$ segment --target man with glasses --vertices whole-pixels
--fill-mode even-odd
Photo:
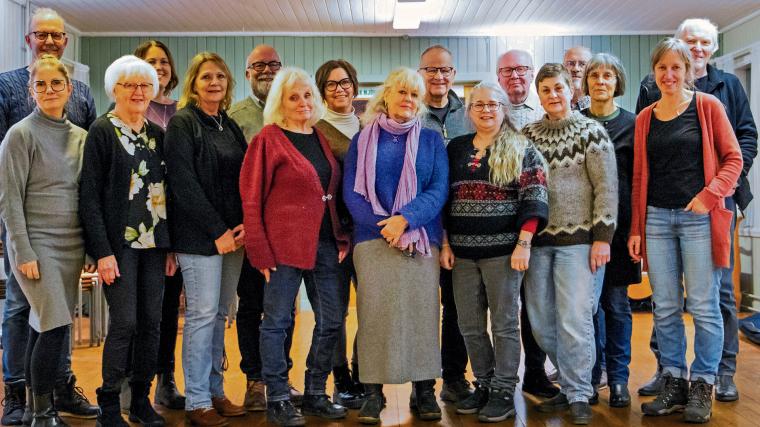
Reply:
[[[24,370],[28,333],[29,304],[12,273],[6,251],[3,256],[6,278],[6,298],[2,326],[3,364],[3,378],[5,385],[5,404],[1,421],[3,425],[21,425],[26,402]],[[27,66],[0,74],[0,140],[3,140],[9,128],[32,112],[36,107],[29,90],[29,73]],[[35,59],[45,54],[51,54],[59,58],[63,55],[68,41],[63,20],[53,9],[40,8],[32,15],[29,25],[29,32],[24,38]],[[82,418],[96,418],[99,407],[90,404],[76,384],[76,380],[71,369],[71,358],[70,351],[61,355],[60,373],[55,388],[55,407],[61,415]],[[72,80],[73,92],[66,106],[66,117],[77,126],[87,129],[96,118],[95,105],[88,87],[80,81]],[[3,229],[3,244],[7,243]],[[65,339],[69,340],[70,329]],[[28,421],[31,422],[31,412]]]
[[[591,50],[583,46],[577,46],[571,48],[566,51],[563,60],[563,64],[565,68],[571,75],[573,86],[573,97],[571,103],[571,109],[580,111],[589,108],[590,104],[590,97],[583,94],[582,84],[585,68],[592,56]]]
[[[266,411],[266,393],[261,371],[261,356],[259,346],[259,332],[263,311],[263,296],[265,281],[260,272],[252,266],[245,256],[238,286],[239,305],[236,318],[239,349],[241,354],[240,367],[247,379],[244,407],[249,411]],[[248,143],[263,127],[263,110],[273,81],[282,64],[278,52],[271,46],[263,44],[255,47],[248,56],[246,63],[246,78],[249,82],[252,90],[251,95],[231,106],[228,112],[229,116],[240,126]],[[289,355],[292,343],[293,326],[286,337],[284,351],[287,356],[288,370],[294,365]],[[290,390],[291,400],[296,406],[301,404],[302,394],[291,386]]]
[[[456,75],[452,54],[445,46],[435,45],[428,48],[421,54],[418,71],[425,82],[425,103],[429,111],[422,119],[423,126],[437,131],[442,134],[445,143],[458,136],[473,132],[463,103],[455,92],[451,89]],[[469,382],[464,378],[468,359],[466,347],[459,328],[453,293],[451,270],[441,269],[440,279],[441,293],[441,301],[443,308],[442,321],[441,352],[443,385],[440,396],[441,400],[456,403],[470,396],[472,392]]]

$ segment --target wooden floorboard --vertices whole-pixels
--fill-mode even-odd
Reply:
[[[655,367],[655,360],[648,348],[648,343],[652,322],[652,314],[634,313],[634,320],[630,388],[633,400],[631,408],[615,409],[608,407],[608,390],[601,391],[600,404],[593,407],[594,417],[592,425],[616,427],[633,426],[659,426],[682,425],[680,415],[661,417],[643,417],[640,408],[641,403],[652,398],[639,398],[634,391],[648,380]],[[760,347],[751,344],[742,337],[736,379],[740,392],[740,401],[732,403],[714,402],[712,426],[725,427],[760,427]],[[388,401],[386,409],[382,413],[382,426],[425,426],[438,425],[450,427],[464,427],[480,425],[475,415],[457,415],[452,405],[441,404],[444,411],[442,420],[437,423],[417,421],[408,410],[408,399],[411,385],[386,386],[384,390]],[[101,347],[77,347],[73,354],[74,369],[79,384],[91,400],[95,401],[95,389],[100,385]],[[499,424],[507,426],[539,426],[556,427],[572,425],[566,414],[540,414],[532,408],[538,401],[534,397],[518,393],[516,397],[517,417]],[[313,326],[313,316],[308,312],[302,312],[298,316],[292,355],[296,366],[291,372],[292,381],[297,387],[302,388],[304,379],[304,366]],[[229,397],[236,403],[242,403],[246,379],[239,369],[240,356],[238,350],[235,326],[231,326],[226,333],[226,347],[228,351],[229,369],[225,376],[225,388]],[[231,419],[231,426],[267,426],[264,413],[250,413],[244,417]],[[307,425],[325,426],[358,425],[356,418],[357,411],[351,411],[346,419],[339,422],[328,422],[309,417]],[[168,426],[185,426],[183,411],[170,411],[158,406],[159,411],[167,418]],[[177,378],[180,388],[184,388],[181,372],[181,333],[177,351]],[[349,335],[353,336],[356,327],[355,314],[352,307],[349,319]],[[95,422],[67,419],[72,426],[92,426]],[[693,326],[687,316],[686,328],[689,335],[693,335]],[[689,349],[693,342],[689,338]],[[330,382],[327,389],[333,389]],[[694,356],[690,353],[689,360]]]

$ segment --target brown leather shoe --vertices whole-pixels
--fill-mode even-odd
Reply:
[[[234,404],[225,396],[223,397],[212,397],[212,405],[221,416],[226,417],[234,417],[241,416],[245,415],[247,411],[243,406],[239,406]]]
[[[244,406],[247,411],[267,411],[266,398],[266,387],[263,381],[248,380],[247,383],[247,387],[244,402]]]
[[[186,419],[191,426],[208,427],[220,427],[228,425],[228,420],[220,415],[215,408],[201,408],[185,412]]]

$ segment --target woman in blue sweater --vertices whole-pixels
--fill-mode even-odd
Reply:
[[[442,235],[440,213],[447,199],[448,175],[448,161],[442,138],[437,132],[422,128],[420,118],[426,110],[422,101],[425,90],[423,79],[414,71],[407,68],[400,68],[391,72],[382,87],[369,103],[364,118],[364,129],[353,138],[344,162],[344,199],[354,221],[354,259],[358,281],[363,286],[357,291],[358,332],[357,336],[360,367],[360,379],[365,385],[368,396],[359,414],[360,423],[378,424],[383,405],[382,383],[414,383],[410,406],[420,418],[431,420],[440,419],[441,415],[434,393],[435,378],[440,375],[439,331],[438,258]]]

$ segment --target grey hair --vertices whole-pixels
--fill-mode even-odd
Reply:
[[[615,91],[612,97],[616,97],[624,95],[626,88],[627,80],[625,68],[617,57],[608,53],[599,53],[594,55],[593,55],[586,67],[582,83],[583,92],[585,95],[589,95],[589,86],[587,81],[589,73],[598,68],[603,67],[608,68],[614,71],[616,79]]]
[[[691,18],[683,21],[679,26],[675,33],[674,37],[683,40],[686,33],[699,32],[704,32],[711,38],[713,47],[712,54],[718,50],[718,30],[717,26],[707,19],[703,18]]]
[[[106,94],[114,102],[114,89],[116,85],[121,79],[136,76],[147,77],[153,85],[153,97],[157,96],[159,89],[159,84],[156,70],[149,64],[143,60],[133,55],[124,55],[113,62],[106,70],[104,80]]]
[[[45,18],[52,19],[56,19],[61,20],[65,25],[65,21],[58,13],[58,12],[53,9],[45,7],[41,7],[36,9],[29,19],[28,26],[28,30],[32,31],[32,24],[35,20]]]
[[[292,88],[296,83],[300,83],[308,85],[312,93],[313,100],[312,115],[309,121],[309,126],[313,126],[321,119],[325,112],[325,108],[320,95],[320,92],[311,76],[305,71],[296,67],[283,67],[276,75],[267,98],[263,113],[264,121],[265,124],[275,124],[281,127],[285,125],[285,118],[282,111],[282,101],[286,91]]]

